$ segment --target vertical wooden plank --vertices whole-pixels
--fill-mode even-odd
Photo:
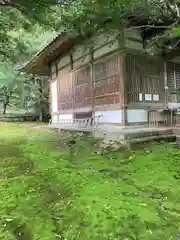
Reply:
[[[179,89],[180,89],[180,64],[178,63],[175,64],[176,78],[176,88]],[[179,104],[180,101],[180,97],[179,94],[176,94],[176,100]]]
[[[120,103],[122,111],[122,124],[126,126],[128,124],[127,115],[127,90],[126,88],[127,84],[126,79],[127,81],[126,76],[126,57],[124,56],[120,56],[120,86]]]
[[[150,127],[151,121],[150,117],[151,117],[150,105],[149,107],[148,105],[147,110],[147,119],[148,127]]]
[[[167,71],[167,64],[168,63],[164,62],[164,84],[165,98],[165,107],[168,103],[168,86]]]
[[[52,109],[51,102],[52,102],[51,97],[51,85],[52,77],[51,64],[48,64],[49,70],[49,91],[48,98],[48,102],[49,106],[48,104],[49,108],[49,113],[51,116],[52,111],[50,110]]]
[[[56,79],[57,83],[57,100],[58,102],[57,103],[57,108],[59,113],[60,109],[60,83],[59,72],[58,75]]]
[[[91,83],[91,89],[92,103],[91,101],[92,107],[92,117],[96,116],[95,115],[94,100],[94,72],[93,57],[93,52],[91,49],[90,52],[91,50],[90,55],[91,56],[90,63],[90,69]]]
[[[57,86],[56,84],[57,88],[57,110],[59,113],[60,109],[60,71],[58,69],[58,63],[56,60],[55,65],[56,72],[56,76]]]
[[[49,92],[49,100],[48,98],[49,106],[49,112],[52,118],[52,79],[50,79]]]
[[[72,103],[72,108],[73,120],[75,117],[75,112],[74,114],[75,104],[75,90],[74,75],[73,71],[74,65],[73,56],[74,55],[70,54],[70,62],[71,70],[70,74],[71,82],[71,86],[72,90],[71,88]]]
[[[175,90],[177,86],[176,85],[176,73],[175,62],[174,65],[174,88]],[[177,95],[175,95],[175,102],[177,102]]]

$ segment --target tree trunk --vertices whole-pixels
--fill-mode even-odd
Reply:
[[[6,113],[7,108],[7,104],[3,103],[3,115],[7,114]]]
[[[42,122],[43,120],[43,112],[41,110],[39,116],[39,121]]]
[[[39,121],[42,122],[44,121],[44,116],[45,112],[44,109],[41,109],[39,115]]]

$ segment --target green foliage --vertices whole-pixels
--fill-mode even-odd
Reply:
[[[45,117],[49,112],[49,106],[48,102],[49,96],[49,83],[48,78],[44,77],[37,76],[33,75],[28,75],[24,85],[23,98],[24,106],[23,106],[26,110],[30,110],[37,114],[38,115],[42,114],[41,118]]]
[[[6,112],[6,108],[10,106],[13,108],[14,107],[21,109],[24,108],[25,103],[29,99],[30,104],[31,106],[31,110],[38,111],[42,109],[46,113],[48,113],[48,100],[47,102],[48,94],[48,87],[47,89],[48,82],[46,78],[41,77],[37,78],[42,80],[42,88],[36,83],[34,81],[35,76],[30,76],[21,73],[15,70],[15,61],[17,67],[32,57],[42,46],[55,32],[50,31],[46,31],[41,27],[36,24],[30,32],[25,32],[22,28],[17,32],[12,31],[11,34],[14,38],[19,38],[23,42],[24,52],[19,46],[16,50],[16,55],[14,59],[8,60],[0,63],[0,100],[2,104],[2,112]],[[44,92],[41,95],[40,91]],[[40,105],[42,102],[42,106]]]
[[[27,54],[26,43],[22,36],[22,31],[30,32],[32,33],[34,26],[40,23],[45,30],[49,31],[49,29],[55,29],[54,21],[56,21],[57,15],[55,4],[56,1],[45,1],[41,0],[35,1],[27,0],[29,1],[13,0],[7,1],[0,1],[0,26],[1,30],[0,35],[0,55],[1,59],[10,59],[16,62],[20,50],[22,54]],[[32,35],[29,41],[33,41],[33,35]]]
[[[20,101],[22,92],[21,94],[20,88],[21,90],[23,85],[23,80],[19,73],[14,73],[10,62],[4,62],[0,64],[0,100],[2,109],[2,113],[6,113],[7,106],[14,104],[19,105],[21,101]]]
[[[71,152],[69,144],[72,137],[69,133],[57,134],[40,129],[32,129],[26,128],[21,124],[0,124],[0,131],[0,146],[1,168],[0,172],[1,180],[0,195],[1,213],[1,220],[0,239],[17,239],[17,234],[25,236],[26,240],[38,239],[42,240],[49,239],[107,239],[140,239],[145,240],[176,239],[176,235],[180,230],[180,219],[179,215],[180,203],[179,199],[180,189],[179,183],[180,171],[179,162],[180,150],[168,143],[149,144],[134,152],[121,151],[99,156],[94,153],[94,148],[92,139],[86,136],[77,136]],[[148,148],[150,154],[146,154]]]
[[[166,29],[173,32],[176,31],[178,34],[179,18],[179,0],[174,0],[170,2],[169,0],[162,1],[156,0],[118,0],[112,1],[102,0],[86,1],[78,0],[61,1],[53,0],[9,0],[0,2],[0,25],[1,29],[0,38],[0,47],[2,56],[10,57],[11,59],[17,56],[17,49],[21,48],[21,50],[26,52],[26,46],[19,36],[13,36],[12,33],[20,30],[18,29],[24,29],[27,31],[31,31],[33,26],[38,23],[46,29],[53,29],[70,33],[71,35],[78,34],[85,35],[105,31],[105,32],[114,30],[123,31],[133,26],[138,27],[143,27],[147,30],[154,28],[159,28]],[[169,39],[169,34],[163,34],[163,38]],[[159,42],[161,38],[157,37],[154,41]]]
[[[153,41],[159,48],[168,43],[173,46],[176,46],[177,40],[171,42],[172,38],[172,33],[176,33],[177,36],[179,29],[179,0],[175,0],[170,2],[165,0],[165,1],[154,0],[150,1],[144,0],[123,0],[107,1],[95,0],[93,1],[77,1],[78,3],[74,5],[68,6],[68,8],[63,8],[61,15],[61,25],[63,29],[73,35],[76,34],[84,35],[91,34],[96,34],[99,32],[105,32],[118,31],[123,32],[134,27],[135,28],[141,28],[145,29],[145,33],[152,29],[156,30],[155,37]]]

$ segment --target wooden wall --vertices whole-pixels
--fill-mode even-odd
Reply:
[[[94,45],[89,48],[86,44],[77,45],[69,52],[52,63],[51,70],[52,81],[57,81],[58,103],[58,112],[71,113],[92,111],[92,109],[96,111],[107,110],[112,111],[121,109],[124,104],[124,60],[123,51],[125,46],[131,50],[134,48],[138,51],[142,46],[142,38],[141,33],[139,30],[129,31],[119,38],[117,38],[117,34],[95,36],[92,40],[94,41]],[[131,42],[135,44],[127,44]]]
[[[87,66],[74,72],[72,72],[73,88],[72,96],[73,98],[73,105],[74,109],[82,108],[84,107],[88,107],[92,106],[92,80],[93,82],[91,71],[91,65],[89,65]]]
[[[123,91],[124,93],[123,84],[123,58],[117,53],[96,62],[93,62],[90,64],[77,70],[71,71],[68,67],[58,72],[58,75],[56,79],[57,83],[58,101],[58,112],[67,111],[74,111],[74,112],[90,110],[104,106],[114,104],[118,104],[119,109],[123,102]]]
[[[123,103],[123,94],[124,90],[123,85],[123,77],[122,79],[123,71],[123,58],[118,54],[113,55],[113,56],[100,61],[96,62],[93,67],[94,83],[94,105],[95,107],[99,105],[119,104],[122,105]]]
[[[170,91],[176,87],[180,87],[180,64],[174,63],[167,63],[167,70],[165,73],[165,66],[163,60],[145,56],[138,54],[142,48],[142,37],[139,31],[125,33],[123,41],[119,41],[113,36],[106,38],[100,35],[97,39],[93,49],[85,46],[87,45],[78,45],[66,55],[53,62],[51,68],[51,83],[57,80],[58,109],[58,113],[64,113],[71,114],[89,112],[94,111],[94,115],[104,114],[104,119],[112,123],[111,116],[117,119],[116,122],[132,122],[136,120],[145,121],[147,117],[147,112],[140,111],[139,108],[145,109],[148,106],[157,107],[165,105],[165,95],[164,88],[165,74],[166,72],[167,82],[169,88],[169,102],[180,102],[180,97],[178,98],[170,93]],[[121,50],[126,45],[130,53],[135,50],[137,54],[123,54]],[[128,106],[125,117],[124,105]],[[50,90],[50,102],[51,106],[52,95]],[[104,111],[110,111],[105,113]]]
[[[167,78],[168,94],[168,102],[173,103],[173,102],[176,103],[176,102],[180,103],[180,96],[175,94],[173,94],[173,90],[177,88],[179,88],[180,90],[180,65],[179,63],[167,62],[166,66],[167,74]]]
[[[127,104],[131,105],[135,104],[144,105],[142,106],[148,105],[150,106],[162,103],[164,103],[165,98],[164,89],[164,63],[162,59],[157,59],[150,57],[139,55],[130,55],[130,54],[126,56],[126,68],[125,72],[126,78],[126,90]]]

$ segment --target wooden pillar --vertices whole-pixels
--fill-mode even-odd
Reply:
[[[94,112],[95,108],[94,110],[95,105],[94,96],[94,73],[93,58],[93,52],[91,48],[90,51],[90,67],[91,81],[91,90],[92,104],[92,118],[95,114],[95,110]]]
[[[164,85],[165,99],[164,98],[165,102],[165,106],[169,105],[168,104],[168,86],[167,71],[167,65],[165,61],[164,66]]]
[[[125,127],[126,126],[128,125],[128,120],[127,116],[128,106],[126,105],[125,104],[122,108],[122,123]]]
[[[52,113],[52,105],[51,107],[52,101],[52,95],[51,90],[52,92],[51,88],[52,78],[52,73],[51,66],[52,65],[48,64],[49,70],[49,92],[48,97],[49,111],[50,116]]]
[[[71,102],[72,106],[71,105],[72,108],[72,115],[74,113],[75,103],[74,96],[74,92],[75,88],[74,87],[74,82],[73,73],[72,70],[69,74],[70,81],[71,85],[70,88],[71,86],[71,98],[72,104]]]
[[[151,119],[150,114],[151,116],[151,110],[149,105],[147,108],[147,120],[148,126],[151,126]]]
[[[52,83],[52,79],[50,79],[49,86],[49,96],[48,100],[49,106],[49,112],[51,116],[52,114],[52,85],[51,87]]]
[[[61,111],[60,110],[60,83],[59,74],[58,67],[58,63],[56,60],[55,63],[53,64],[55,64],[56,78],[55,77],[56,84],[57,98],[57,112]]]
[[[122,125],[126,126],[127,125],[128,125],[127,113],[128,109],[127,89],[126,88],[127,83],[125,82],[127,81],[126,76],[126,69],[125,60],[125,56],[120,56],[120,104],[122,112]]]
[[[74,55],[70,54],[70,64],[71,70],[70,74],[71,82],[71,88],[72,88],[71,92],[72,96],[72,108],[73,120],[75,117],[75,112],[74,114],[75,104],[75,84],[73,74],[74,74],[73,71],[73,67],[74,69],[73,64],[73,56]]]

